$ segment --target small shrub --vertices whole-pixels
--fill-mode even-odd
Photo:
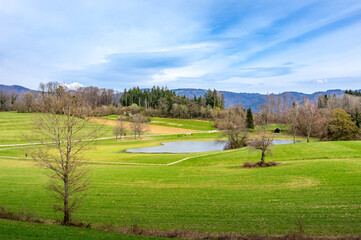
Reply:
[[[254,168],[265,167],[269,167],[274,166],[281,165],[281,163],[273,162],[260,162],[262,161],[255,163],[245,163],[243,164],[243,168]]]

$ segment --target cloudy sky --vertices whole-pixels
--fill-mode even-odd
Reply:
[[[286,90],[309,92],[336,88],[347,89],[361,89],[361,0],[355,0],[234,0],[195,0],[143,0],[71,0],[42,0],[0,0],[0,84],[12,85],[16,84],[36,89],[40,82],[56,81],[67,84],[78,83],[85,86],[90,85],[121,90],[130,87],[137,86],[144,88],[156,85],[171,88],[211,88],[241,92],[281,92]]]

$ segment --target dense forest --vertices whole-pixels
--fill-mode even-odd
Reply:
[[[198,97],[188,98],[185,96],[179,96],[173,91],[166,88],[154,87],[148,91],[148,89],[142,90],[137,87],[127,90],[126,88],[120,98],[120,102],[121,106],[125,107],[137,105],[139,107],[144,108],[148,115],[155,116],[175,117],[184,118],[207,118],[211,116],[212,112],[222,110],[224,107],[224,96],[218,94],[216,90],[208,90],[203,97]]]

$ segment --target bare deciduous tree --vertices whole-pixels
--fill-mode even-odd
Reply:
[[[311,141],[310,140],[311,135],[315,135],[315,136],[323,134],[322,133],[322,125],[324,125],[322,116],[320,114],[316,104],[312,103],[309,99],[306,99],[303,104],[300,108],[299,127],[299,131],[304,134],[307,138],[307,142]]]
[[[265,157],[267,153],[271,155],[272,151],[270,148],[270,147],[273,143],[273,138],[270,136],[268,134],[266,130],[267,129],[262,129],[260,135],[261,138],[253,139],[249,142],[249,145],[252,149],[257,150],[261,150],[261,159],[260,163],[262,164],[265,163]]]
[[[83,159],[82,154],[93,141],[101,135],[101,126],[95,124],[84,119],[87,115],[87,111],[83,104],[80,96],[76,96],[62,89],[54,95],[53,93],[44,95],[47,99],[46,104],[41,105],[40,113],[35,116],[33,120],[33,134],[29,139],[33,145],[33,151],[31,155],[41,166],[49,170],[50,181],[48,187],[54,193],[54,197],[62,203],[53,207],[57,210],[63,213],[62,224],[67,225],[71,224],[72,214],[75,210],[81,198],[81,193],[87,189],[89,178],[89,168],[82,164]]]
[[[147,122],[147,118],[142,115],[138,113],[131,117],[131,130],[132,130],[134,134],[134,138],[136,139],[138,134],[139,139],[143,133],[144,133],[148,131],[148,127],[145,123]]]
[[[223,116],[216,121],[216,124],[219,130],[223,131],[222,132],[221,136],[228,138],[227,149],[233,149],[242,147],[246,145],[246,141],[248,137],[248,130],[246,126],[246,114],[244,108],[234,107],[226,110]]]
[[[293,136],[293,140],[294,144],[296,141],[296,137],[297,131],[299,127],[299,123],[300,107],[296,105],[296,102],[292,107],[292,108],[287,109],[287,110],[285,114],[286,122],[289,126],[290,124],[291,129],[290,129]]]
[[[116,137],[116,141],[118,138],[119,135],[121,139],[124,134],[126,130],[124,122],[125,119],[123,117],[119,116],[117,120],[117,124],[114,129],[113,132]]]

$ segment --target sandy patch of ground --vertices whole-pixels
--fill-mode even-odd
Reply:
[[[148,125],[149,130],[148,133],[157,134],[181,134],[197,132],[199,131],[194,130],[177,128],[173,127],[158,126],[152,125]],[[112,126],[116,126],[117,122],[118,121],[111,120],[107,120],[95,118],[90,118],[89,121],[95,122]],[[130,129],[130,123],[128,122],[124,122],[126,128],[129,129]]]

